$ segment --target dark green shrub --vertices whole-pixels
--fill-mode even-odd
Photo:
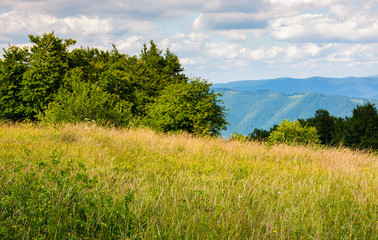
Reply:
[[[270,131],[262,129],[259,129],[255,128],[253,132],[249,134],[248,133],[248,138],[251,140],[258,141],[262,141],[266,142],[269,137],[270,133]]]

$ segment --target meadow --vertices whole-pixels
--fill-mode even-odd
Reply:
[[[369,152],[353,151],[346,148],[333,148],[277,145],[270,147],[258,142],[240,142],[208,137],[200,138],[185,134],[159,134],[147,129],[127,129],[103,128],[88,124],[49,126],[0,123],[0,239],[312,239],[378,239],[378,156]]]

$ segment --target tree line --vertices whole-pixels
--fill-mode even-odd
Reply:
[[[184,74],[184,70],[177,56],[168,50],[160,50],[152,40],[149,46],[145,44],[137,57],[119,52],[114,44],[112,50],[105,51],[94,48],[77,48],[70,50],[76,41],[72,39],[59,39],[53,32],[39,36],[29,35],[31,46],[22,48],[10,44],[0,59],[0,121],[32,121],[52,123],[71,122],[94,122],[99,125],[126,126],[146,126],[162,132],[178,132],[183,131],[198,135],[219,135],[227,126],[225,110],[219,99],[220,94],[215,94],[211,89],[211,84],[199,78],[190,78]],[[299,119],[294,122],[284,121],[279,125],[273,126],[270,130],[256,129],[246,137],[235,133],[232,138],[266,141],[272,144],[281,142],[306,144],[311,143],[319,143],[331,146],[344,146],[363,149],[378,149],[378,116],[376,107],[371,102],[354,108],[351,117],[339,118],[332,116],[326,110],[318,109],[314,117],[307,119]]]
[[[306,119],[299,119],[293,123],[286,120],[280,123],[280,125],[274,125],[270,130],[256,129],[245,137],[246,140],[253,140],[262,141],[270,143],[275,143],[280,142],[306,144],[311,143],[317,143],[329,146],[344,146],[356,149],[369,149],[378,150],[378,114],[377,109],[373,103],[369,102],[363,105],[358,105],[352,112],[352,116],[343,118],[330,115],[328,110],[320,109],[315,112],[314,117]],[[244,137],[237,134],[232,137],[242,139]]]
[[[94,48],[77,48],[70,50],[76,41],[72,39],[60,39],[53,32],[39,36],[29,35],[31,46],[21,48],[10,44],[0,59],[0,120],[19,121],[32,121],[52,123],[67,122],[75,123],[93,121],[100,125],[126,126],[137,125],[147,126],[159,131],[168,132],[184,131],[197,135],[219,135],[221,130],[225,130],[227,124],[225,110],[219,99],[220,94],[215,94],[211,89],[211,84],[199,78],[190,78],[183,73],[184,70],[177,56],[168,50],[164,51],[159,49],[152,40],[148,48],[146,43],[138,56],[131,56],[119,52],[114,44],[112,51],[105,51]]]

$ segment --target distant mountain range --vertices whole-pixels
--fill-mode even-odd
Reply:
[[[229,109],[227,120],[231,125],[222,134],[228,138],[234,132],[246,135],[251,132],[256,128],[268,129],[274,125],[280,123],[284,118],[293,121],[299,118],[305,118],[313,117],[316,110],[321,109],[329,110],[330,114],[339,117],[350,116],[352,111],[357,105],[361,105],[369,101],[378,105],[378,77],[357,78],[353,77],[336,79],[332,78],[312,77],[314,78],[300,79],[284,78],[268,80],[252,80],[232,82],[223,84],[214,84],[213,89],[217,92],[222,92],[224,105]]]
[[[228,88],[236,90],[248,91],[253,90],[269,90],[287,93],[292,93],[300,91],[309,92],[316,92],[333,95],[346,96],[357,98],[378,99],[378,76],[374,76],[370,77],[358,77],[336,78],[314,77],[304,79],[284,78],[261,80],[252,80],[238,81],[226,83],[221,83],[213,84],[213,88]]]

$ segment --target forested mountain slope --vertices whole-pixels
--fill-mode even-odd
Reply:
[[[223,135],[228,137],[234,132],[246,135],[251,132],[256,128],[269,129],[275,124],[279,124],[281,120],[286,119],[293,121],[299,118],[305,119],[314,116],[315,111],[319,109],[325,109],[332,115],[338,117],[344,117],[350,115],[352,111],[357,105],[361,105],[369,101],[378,105],[378,100],[369,99],[353,98],[344,96],[330,95],[312,92],[298,92],[289,94],[285,93],[267,90],[239,91],[234,89],[220,88],[212,88],[216,91],[222,92],[224,104],[228,110],[228,115],[227,120],[230,124],[227,130],[223,131]]]

